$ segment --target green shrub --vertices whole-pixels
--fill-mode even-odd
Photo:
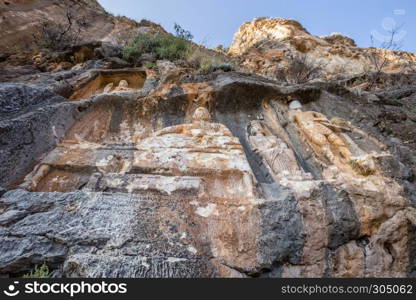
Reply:
[[[45,264],[43,264],[39,269],[38,266],[35,266],[35,270],[30,273],[23,276],[23,278],[38,279],[45,278],[49,278],[51,277],[48,266]]]
[[[174,60],[183,59],[186,55],[189,44],[189,42],[182,38],[166,35],[168,36],[159,36],[159,45],[156,49],[157,58],[161,59]]]
[[[156,67],[157,65],[156,63],[147,61],[148,62],[143,63],[143,67],[151,69]]]
[[[225,72],[229,72],[233,70],[233,69],[232,65],[225,62],[217,58],[207,58],[202,60],[200,64],[199,71],[200,73],[205,74],[217,71],[217,70],[221,70]]]
[[[175,28],[178,36],[168,35],[170,34],[141,33],[135,36],[127,45],[124,49],[123,54],[124,59],[136,65],[142,65],[149,68],[154,67],[154,62],[147,60],[142,56],[149,53],[154,60],[162,59],[171,61],[184,60],[192,67],[205,74],[218,70],[222,70],[227,72],[233,70],[233,66],[217,53],[202,48],[190,42],[191,34],[180,28]]]
[[[150,53],[154,54],[156,49],[159,45],[158,37],[156,35],[146,34],[138,34],[132,41],[128,43],[124,49],[123,54],[124,59],[134,64],[138,64],[142,55],[146,53]]]
[[[221,70],[225,72],[229,72],[234,71],[234,66],[232,64],[228,63],[221,63],[214,66],[214,71],[219,70]]]
[[[182,38],[176,37],[171,35],[159,34],[141,33],[136,36],[124,49],[123,55],[124,59],[136,65],[141,64],[141,56],[144,54],[150,54],[154,55],[156,59],[164,59],[173,61],[184,58],[188,50],[189,42]]]
[[[232,64],[228,63],[225,59],[211,52],[196,46],[189,48],[187,56],[187,60],[190,65],[194,68],[198,69],[199,73],[205,74],[219,70],[222,70],[226,72],[232,71],[234,69]]]
[[[416,114],[416,108],[411,111],[411,112],[415,114]]]
[[[365,166],[357,161],[357,160],[352,159],[348,161],[348,164],[356,171],[360,174],[364,176],[368,176],[373,175],[375,171],[372,169]]]

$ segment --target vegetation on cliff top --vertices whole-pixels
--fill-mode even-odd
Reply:
[[[146,33],[138,33],[124,49],[123,57],[127,61],[136,65],[141,64],[144,54],[151,55],[158,59],[176,60],[184,58],[187,52],[188,46],[188,42],[184,39],[169,35],[154,34]]]
[[[214,51],[209,50],[192,42],[193,36],[191,32],[182,28],[179,24],[175,24],[175,35],[160,33],[155,33],[149,32],[136,34],[127,44],[124,48],[123,54],[123,58],[136,66],[153,66],[155,60],[183,61],[191,67],[196,69],[203,74],[219,70],[230,71],[234,68],[228,61],[219,55],[216,55]]]

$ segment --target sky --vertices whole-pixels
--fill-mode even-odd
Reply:
[[[195,42],[211,47],[219,45],[230,46],[232,42],[234,34],[242,24],[257,17],[277,17],[294,19],[298,21],[312,34],[318,36],[325,36],[335,32],[352,37],[361,48],[371,46],[371,36],[375,36],[373,46],[380,46],[383,41],[387,39],[389,30],[395,27],[399,28],[396,41],[404,51],[416,52],[416,0],[410,0],[285,0],[98,0],[106,10],[116,15],[124,15],[136,20],[147,19],[162,25],[166,30],[172,32],[175,22],[193,33]]]

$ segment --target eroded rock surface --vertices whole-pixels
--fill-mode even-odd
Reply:
[[[415,277],[416,259],[416,202],[415,77],[411,74],[381,74],[376,83],[370,86],[368,74],[332,81],[316,81],[306,84],[283,84],[270,77],[285,51],[305,53],[318,60],[328,53],[328,74],[337,74],[336,61],[349,65],[351,74],[362,71],[367,62],[351,39],[337,35],[321,38],[311,36],[298,22],[281,19],[261,19],[244,25],[238,33],[231,51],[240,60],[242,68],[261,75],[217,71],[202,75],[178,62],[158,61],[153,69],[133,68],[119,58],[119,47],[101,42],[112,37],[118,22],[93,34],[100,42],[77,46],[66,54],[76,56],[70,66],[62,63],[42,66],[45,60],[41,53],[32,59],[37,69],[8,69],[4,81],[16,82],[0,84],[0,275],[14,277],[28,273],[37,265],[46,263],[55,277],[103,277],[172,278],[221,277]],[[36,16],[40,9],[60,11],[66,8],[50,1],[11,3],[7,17],[19,12]],[[390,53],[396,61],[414,61],[414,55]],[[97,26],[109,18],[97,10]],[[151,27],[152,23],[142,22],[140,26]]]
[[[42,22],[47,21],[55,22],[63,25],[68,13],[73,15],[80,20],[82,20],[83,28],[81,35],[82,41],[94,41],[117,42],[120,35],[137,30],[150,30],[165,31],[159,25],[146,21],[138,22],[122,17],[116,17],[106,12],[102,6],[95,0],[82,1],[64,0],[59,2],[51,0],[9,0],[0,2],[0,12],[2,16],[0,23],[2,27],[0,49],[2,52],[9,53],[16,50],[16,48],[24,50],[33,43],[33,34],[37,32]]]
[[[367,49],[359,48],[351,38],[335,33],[326,37],[318,37],[310,33],[298,22],[294,20],[277,18],[258,18],[242,25],[235,35],[229,51],[230,54],[241,58],[243,66],[258,74],[274,78],[279,70],[285,69],[294,55],[306,55],[311,63],[322,66],[327,77],[336,77],[340,75],[355,75],[370,71],[375,71],[372,58],[377,57],[385,63],[385,72],[403,72],[409,68],[413,71],[416,60],[416,56],[412,53],[371,48]]]
[[[68,103],[66,99],[48,91],[46,89],[20,84],[0,84],[0,163],[2,166],[2,170],[0,174],[0,186],[9,187],[17,184],[33,167],[36,161],[42,158],[43,155],[55,147],[59,140],[73,124],[77,115],[77,111],[76,106]]]
[[[41,262],[47,262],[57,276],[74,277],[244,277],[250,276],[277,277],[405,277],[413,274],[414,194],[414,164],[397,154],[396,146],[378,132],[365,133],[365,125],[347,117],[356,109],[356,104],[345,102],[340,113],[331,103],[348,100],[317,85],[282,87],[264,79],[234,73],[218,74],[210,81],[184,82],[177,85],[159,83],[158,87],[140,92],[130,90],[96,96],[86,102],[71,101],[74,106],[84,108],[78,119],[59,142],[21,182],[17,190],[7,192],[1,199],[2,252],[0,273],[16,275],[22,274]],[[385,166],[402,166],[393,170]]]

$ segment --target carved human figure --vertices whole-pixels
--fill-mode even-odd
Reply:
[[[249,126],[248,131],[248,140],[253,150],[261,156],[275,179],[279,179],[281,177],[289,177],[306,175],[302,171],[298,164],[293,150],[289,148],[285,142],[279,138],[273,135],[261,121],[252,121]]]
[[[41,164],[41,165],[37,167],[34,171],[27,176],[26,177],[24,182],[19,186],[21,189],[25,189],[29,191],[31,191],[35,189],[41,181],[51,170],[50,166],[45,164]]]
[[[121,88],[128,88],[129,85],[127,81],[125,80],[121,80],[119,83],[118,87]]]
[[[107,84],[104,88],[103,93],[110,93],[112,90],[114,86],[114,83],[110,82],[112,83]]]
[[[307,141],[316,154],[324,157],[331,163],[338,166],[349,166],[361,175],[368,175],[374,173],[375,169],[374,163],[371,157],[364,152],[349,138],[342,132],[349,132],[353,131],[357,132],[349,122],[340,122],[340,118],[329,121],[327,117],[320,113],[312,111],[303,112],[299,106],[295,105],[290,112],[292,120],[305,137]],[[356,158],[351,152],[349,146],[359,149],[360,154]]]
[[[204,107],[199,107],[194,113],[192,119],[192,123],[169,127],[161,130],[156,133],[157,136],[160,136],[173,133],[189,135],[193,136],[216,135],[233,136],[230,130],[223,125],[215,123],[211,123],[211,116],[208,110]]]
[[[292,116],[295,123],[300,130],[305,136],[311,146],[317,153],[322,155],[331,162],[334,163],[338,153],[341,158],[348,161],[352,159],[352,155],[346,144],[338,134],[342,128],[330,122],[323,114],[312,111],[304,112],[299,109],[293,110]],[[335,154],[331,148],[337,149]]]
[[[117,86],[117,87],[114,88],[115,84],[113,82],[109,83],[104,87],[103,92],[104,93],[113,93],[129,91],[132,89],[130,88],[129,87],[129,83],[125,80],[121,80]]]
[[[125,80],[121,80],[118,85],[114,90],[113,93],[120,92],[122,92],[132,90],[129,87],[129,83]]]

